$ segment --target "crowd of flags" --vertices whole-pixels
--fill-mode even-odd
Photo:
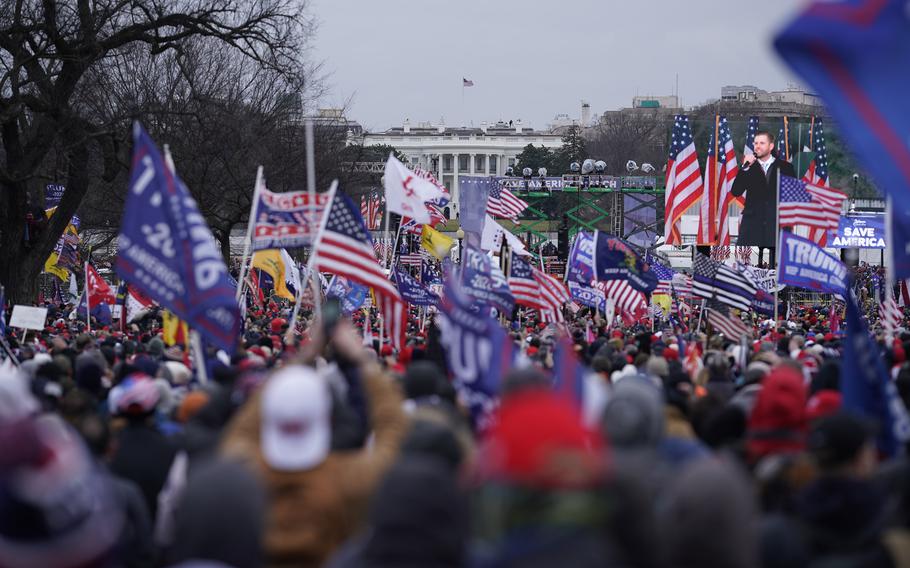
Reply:
[[[731,195],[732,184],[739,170],[730,127],[725,117],[716,114],[709,139],[704,174],[699,168],[698,157],[688,116],[676,115],[674,122],[668,159],[665,195],[665,244],[682,245],[680,226],[682,215],[697,204],[699,221],[695,244],[715,247],[711,253],[715,260],[729,259],[732,250],[731,206],[743,208],[744,198]],[[822,246],[826,245],[828,232],[836,229],[847,194],[829,185],[827,152],[822,118],[812,116],[808,136],[809,143],[804,149],[815,153],[804,175],[799,181],[783,177],[780,198],[781,214],[780,227],[806,227],[811,240]],[[793,157],[791,127],[788,117],[783,117],[774,152],[778,159],[790,161]],[[754,116],[749,118],[743,155],[753,154],[754,137],[759,130],[759,118]],[[746,261],[751,252],[751,247],[738,247],[738,260]]]

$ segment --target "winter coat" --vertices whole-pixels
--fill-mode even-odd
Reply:
[[[368,399],[370,419],[375,437],[370,447],[354,451],[332,452],[319,466],[303,471],[279,471],[270,467],[263,458],[260,447],[261,401],[262,389],[251,398],[230,423],[222,443],[222,453],[249,464],[261,477],[266,489],[269,509],[266,524],[265,549],[268,564],[272,566],[321,566],[338,547],[358,530],[365,519],[368,503],[380,480],[395,459],[408,426],[407,419],[401,408],[402,398],[398,388],[376,363],[370,363],[361,370]]]

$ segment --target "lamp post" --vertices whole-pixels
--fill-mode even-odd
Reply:
[[[461,264],[463,253],[463,241],[465,234],[462,228],[460,226],[456,233],[456,237],[458,241],[458,263]]]

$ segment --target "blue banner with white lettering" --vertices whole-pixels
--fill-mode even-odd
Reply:
[[[438,302],[439,298],[427,288],[411,276],[395,267],[393,274],[399,291],[403,299],[412,305],[421,306],[435,306]]]
[[[467,401],[476,425],[483,427],[495,408],[503,374],[511,367],[514,357],[514,347],[512,342],[507,340],[505,332],[496,321],[484,313],[476,313],[472,306],[472,301],[451,280],[447,280],[436,321],[440,329],[440,340],[445,349],[447,367],[454,377],[456,387]]]
[[[342,309],[345,315],[349,315],[360,308],[364,302],[369,291],[367,287],[343,277],[335,275],[332,279],[326,291],[326,296],[339,299],[341,303]]]
[[[577,234],[568,258],[566,269],[567,271],[567,280],[570,282],[576,282],[588,286],[594,279],[594,245],[595,243],[593,235],[582,231]]]
[[[502,313],[510,314],[514,306],[515,302],[507,281],[501,270],[493,262],[491,258],[476,248],[466,248],[461,268],[462,276],[462,285],[465,293],[477,301],[495,308]]]
[[[658,279],[648,264],[641,259],[629,245],[622,240],[600,231],[596,231],[594,237],[595,242],[594,261],[594,275],[597,280],[626,280],[635,289],[649,294],[657,287]]]
[[[133,134],[134,146],[129,188],[118,242],[119,248],[115,268],[118,275],[145,295],[157,301],[184,321],[210,343],[229,352],[234,351],[240,327],[239,307],[235,299],[235,292],[219,248],[188,189],[178,176],[168,168],[153,141],[140,124],[136,121]]]
[[[843,297],[846,292],[847,268],[841,261],[811,241],[789,232],[782,232],[779,256],[778,277],[779,283],[824,293],[833,293]]]
[[[882,249],[886,248],[885,220],[884,216],[854,216],[850,217],[841,217],[838,229],[828,233],[827,246],[831,248],[871,248]]]
[[[466,235],[464,244],[473,247],[480,247],[483,228],[486,216],[487,203],[494,179],[489,177],[460,176],[459,181],[460,203],[459,222]]]
[[[889,378],[879,346],[871,338],[852,293],[847,296],[846,309],[847,339],[844,348],[840,377],[840,384],[844,409],[862,414],[878,423],[877,447],[879,451],[888,456],[896,455],[910,438],[910,418],[893,382]]]
[[[65,191],[65,186],[58,184],[47,184],[45,188],[45,209],[50,209],[58,206],[62,198]]]
[[[570,281],[567,283],[572,299],[579,304],[600,310],[606,312],[606,300],[604,292],[600,289],[584,285],[577,282]]]
[[[441,285],[442,281],[438,271],[434,265],[426,259],[423,259],[421,266],[421,283],[427,286],[434,285]]]

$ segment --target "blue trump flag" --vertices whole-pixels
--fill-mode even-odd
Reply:
[[[508,314],[512,312],[515,302],[506,278],[498,266],[494,264],[491,258],[477,249],[467,247],[464,252],[463,261],[461,266],[462,286],[465,294],[479,302],[494,307],[501,312]]]
[[[910,277],[910,253],[898,237],[898,227],[903,226],[902,233],[910,233],[910,178],[910,114],[906,109],[906,94],[910,88],[910,75],[905,71],[910,57],[910,19],[906,14],[906,0],[850,0],[835,2],[817,0],[779,33],[774,45],[781,56],[822,98],[850,147],[878,184],[893,199],[894,261],[896,279]]]
[[[240,328],[240,311],[226,266],[210,230],[184,183],[168,168],[153,141],[137,121],[133,133],[134,146],[130,182],[118,243],[119,247],[115,268],[118,275],[145,295],[155,300],[186,322],[211,344],[228,352],[234,352]]]
[[[369,290],[366,286],[351,281],[343,277],[335,275],[332,279],[326,291],[326,296],[332,298],[338,298],[341,302],[342,309],[345,315],[349,315],[360,308],[365,300]]]
[[[559,339],[553,356],[554,362],[553,371],[554,375],[553,390],[577,404],[580,409],[583,405],[584,393],[584,380],[585,370],[579,361],[574,349],[574,344],[564,336]]]
[[[433,285],[441,285],[442,282],[436,269],[427,259],[423,259],[421,263],[421,283],[426,286]]]
[[[409,275],[396,267],[393,273],[398,289],[403,299],[412,305],[421,306],[435,306],[438,302],[439,298],[426,287]]]
[[[594,279],[594,255],[595,243],[593,235],[582,231],[577,233],[570,252],[566,269],[567,271],[567,281],[574,282],[589,286]]]
[[[606,312],[606,299],[603,290],[589,286],[584,285],[577,282],[569,281],[568,286],[571,297],[579,304],[600,310]]]
[[[879,451],[888,456],[896,455],[906,441],[910,439],[910,419],[894,384],[890,379],[883,363],[883,357],[877,344],[872,340],[852,292],[847,297],[846,321],[847,327],[847,339],[845,344],[840,376],[843,405],[846,410],[854,411],[878,422],[877,444]]]
[[[641,259],[627,243],[606,233],[596,231],[594,237],[595,242],[594,253],[594,276],[596,280],[627,280],[634,289],[646,293],[650,293],[657,287],[658,279],[648,264]]]
[[[511,366],[514,358],[514,346],[508,339],[505,332],[494,319],[483,313],[476,313],[472,308],[471,299],[461,292],[450,278],[445,284],[444,293],[436,320],[441,332],[440,340],[446,351],[447,365],[455,380],[455,386],[467,400],[475,423],[481,426],[485,424],[496,404],[502,377]]]
[[[840,260],[809,240],[789,232],[782,232],[780,237],[781,245],[779,254],[778,277],[779,283],[824,293],[832,293],[844,297],[846,293],[847,271],[846,267]]]
[[[112,313],[108,304],[104,302],[101,302],[89,311],[91,315],[100,325],[107,326],[112,325]],[[76,311],[76,319],[85,320],[87,307],[86,306],[85,295],[83,292],[80,296]]]

